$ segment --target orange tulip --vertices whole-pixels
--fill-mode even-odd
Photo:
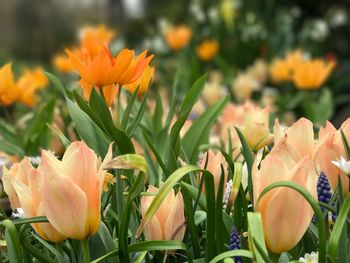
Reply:
[[[169,47],[174,50],[178,50],[183,48],[187,46],[190,41],[192,34],[192,32],[190,28],[184,25],[180,25],[180,26],[175,27],[167,31],[165,36],[165,40]]]
[[[60,72],[65,73],[71,73],[74,69],[74,68],[69,58],[64,54],[60,54],[53,57],[52,63],[55,69]]]
[[[7,63],[2,67],[0,69],[0,103],[6,106],[7,106],[15,102],[18,94],[17,95],[17,90],[15,85],[14,78],[12,70],[12,66],[11,63]]]
[[[48,84],[48,80],[44,73],[43,69],[39,68],[34,69],[36,70],[28,70],[24,71],[24,72],[17,82],[17,87],[19,95],[18,101],[21,102],[26,105],[32,107],[34,106],[36,101],[35,94],[36,91],[44,88]]]
[[[100,223],[101,195],[102,194],[105,174],[104,168],[106,163],[112,158],[111,147],[103,163],[99,165],[99,160],[95,153],[82,142],[73,142],[67,149],[61,161],[56,158],[52,152],[48,151],[42,151],[41,157],[42,159],[38,169],[43,175],[43,183],[41,189],[44,210],[50,223],[61,233],[70,238],[83,240],[94,234],[98,230]]]
[[[128,84],[124,86],[125,89],[132,93],[139,87],[138,94],[140,96],[146,93],[153,78],[155,70],[154,67],[148,66],[147,66],[140,78],[132,83]]]
[[[80,37],[81,47],[85,50],[92,56],[96,55],[99,51],[100,47],[107,46],[108,46],[111,41],[115,35],[115,33],[114,32],[103,25],[98,25],[100,26],[87,26],[83,28],[82,29],[79,33],[80,33]]]
[[[147,66],[152,59],[153,55],[147,57],[147,51],[142,52],[139,56],[134,59],[134,51],[126,49],[124,49],[114,58],[107,47],[100,49],[98,53],[94,56],[89,55],[88,53],[82,50],[71,51],[67,49],[66,51],[74,67],[85,82],[94,86],[101,87],[111,85],[116,83],[120,85],[123,85],[131,83],[135,81],[140,77]]]
[[[261,148],[270,143],[272,138],[270,134],[269,127],[269,108],[267,107],[263,109],[257,106],[256,106],[249,102],[244,105],[244,111],[245,113],[244,118],[244,122],[241,128],[241,131],[250,147],[254,150],[257,150]]]
[[[257,165],[253,165],[253,173],[254,197],[255,209],[261,213],[266,244],[271,251],[275,253],[279,253],[290,250],[298,243],[306,231],[311,221],[313,214],[313,210],[304,197],[294,190],[286,188],[277,188],[272,190],[261,198],[258,204],[257,200],[262,191],[268,186],[273,183],[281,181],[291,181],[301,186],[312,194],[315,199],[317,197],[316,188],[316,176],[310,157],[301,157],[295,148],[293,143],[288,141],[288,137],[286,134],[273,148],[270,154],[262,161],[260,170],[258,170]]]
[[[222,174],[221,165],[223,166],[224,176],[224,189],[226,184],[227,178],[227,170],[228,168],[227,163],[224,157],[220,151],[219,150],[216,154],[211,150],[207,150],[207,154],[203,154],[201,163],[200,165],[201,169],[204,169],[205,167],[207,157],[208,155],[208,161],[206,169],[207,170],[213,175],[214,179],[215,198],[216,196],[217,198],[217,194],[219,186],[221,175]]]
[[[275,59],[272,63],[270,67],[270,75],[274,83],[279,83],[291,80],[295,70],[302,62],[304,60],[302,52],[300,50],[296,50],[292,52],[290,52],[284,57],[286,58],[279,59]]]
[[[113,84],[105,86],[102,87],[102,89],[103,95],[105,99],[106,103],[109,107],[113,105],[114,100],[118,93],[119,89],[119,85]],[[88,83],[83,79],[82,78],[79,82],[82,88],[83,92],[83,96],[85,99],[85,100],[89,101],[89,100],[93,86]],[[95,87],[96,91],[98,88]]]
[[[201,43],[196,49],[196,53],[199,58],[204,61],[209,61],[213,59],[217,54],[219,50],[219,46],[218,42],[214,39],[212,40],[206,40]]]
[[[174,191],[172,188],[165,199],[149,222],[145,225],[144,232],[147,240],[177,240],[182,241],[185,233],[184,205],[182,195],[180,191],[175,195]],[[151,204],[155,196],[143,196],[141,199],[141,207],[142,217],[144,217],[146,212]],[[147,191],[149,193],[155,193],[159,190],[155,187],[150,185]]]
[[[4,169],[4,173],[3,180],[5,192],[8,194],[12,208],[22,208],[26,217],[46,216],[46,212],[43,206],[43,202],[40,191],[41,186],[43,182],[43,175],[33,167],[28,159],[24,159],[19,163],[13,165],[10,170]],[[54,242],[61,242],[67,238],[59,232],[49,223],[33,223],[32,226],[38,234],[46,240]]]
[[[319,59],[314,59],[316,60],[305,61],[300,64],[295,70],[293,76],[293,81],[295,86],[299,89],[311,90],[320,88],[325,82],[331,73],[335,66],[335,61],[326,62]]]
[[[316,169],[320,172],[324,172],[328,179],[332,188],[336,189],[338,182],[338,178],[340,177],[342,184],[344,194],[347,194],[349,191],[349,177],[338,167],[331,162],[336,161],[342,157],[346,157],[345,149],[342,141],[340,129],[343,131],[348,141],[350,140],[350,118],[348,118],[341,126],[338,132],[331,123],[327,121],[326,127],[320,129],[319,134],[319,140],[317,144],[315,149],[314,158]]]

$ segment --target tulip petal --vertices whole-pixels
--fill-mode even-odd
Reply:
[[[80,240],[85,239],[89,233],[88,229],[87,220],[88,205],[86,195],[69,177],[60,175],[45,174],[44,179],[44,183],[42,189],[42,193],[44,209],[46,212],[47,217],[49,221],[59,232],[68,237]]]
[[[163,232],[161,228],[161,224],[158,220],[156,216],[154,216],[144,227],[144,233],[145,235],[147,240],[164,240],[163,236]]]
[[[169,211],[168,210],[168,215],[165,226],[165,240],[177,240],[182,241],[183,238],[185,233],[185,228],[184,207],[183,200],[181,192],[179,192],[176,196]]]

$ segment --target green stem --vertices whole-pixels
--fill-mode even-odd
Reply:
[[[83,255],[83,262],[86,263],[90,263],[90,257],[89,246],[88,241],[90,240],[86,239],[85,240],[81,240],[80,242]]]

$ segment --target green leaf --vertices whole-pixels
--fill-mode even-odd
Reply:
[[[120,124],[120,128],[125,131],[128,123],[132,108],[135,102],[136,97],[139,89],[139,85],[136,90],[132,93],[128,100],[126,108],[123,114],[122,120]]]
[[[51,82],[53,84],[54,88],[55,88],[66,97],[67,97],[67,94],[68,90],[66,90],[60,80],[54,75],[48,72],[45,72],[45,74]]]
[[[16,227],[11,220],[6,219],[1,222],[1,224],[6,228],[5,233],[9,259],[11,263],[23,262],[22,251],[20,243],[19,235]]]
[[[67,148],[71,143],[71,142],[62,132],[58,127],[53,125],[47,124],[47,125],[51,130],[53,132],[57,135],[61,142],[64,147]]]
[[[124,155],[120,155],[114,158],[107,163],[105,168],[112,169],[136,169],[141,171],[147,174],[147,171],[148,167],[145,159],[143,156],[135,154],[126,154]]]
[[[265,244],[264,232],[263,231],[262,222],[260,213],[254,212],[256,213],[250,212],[248,212],[248,221],[249,239],[253,249],[257,263],[271,262],[273,262],[269,259],[267,250]]]
[[[350,147],[347,139],[343,131],[341,129],[341,136],[345,151],[346,151],[347,159],[350,160]]]
[[[282,187],[287,187],[292,189],[296,191],[302,195],[305,198],[312,208],[317,218],[318,229],[319,235],[319,263],[325,263],[326,261],[326,228],[324,218],[324,216],[320,207],[317,200],[315,200],[313,196],[306,190],[301,186],[293,182],[287,181],[283,181],[281,182],[272,183],[272,184],[268,186],[263,190],[258,198],[257,203],[258,204],[261,198],[268,192],[275,188]]]
[[[198,156],[198,149],[200,145],[208,142],[209,135],[212,127],[220,114],[223,110],[229,100],[229,97],[224,97],[206,110],[204,114],[202,115],[195,121],[193,123],[182,139],[182,146],[188,157],[191,163],[196,163]]]
[[[102,130],[91,120],[89,116],[73,103],[71,100],[67,99],[67,105],[69,113],[75,125],[77,131],[81,138],[96,152],[101,156],[105,156],[107,152],[108,146],[110,142],[106,137]]]
[[[13,224],[17,225],[26,224],[39,223],[44,222],[48,222],[48,220],[46,216],[37,216],[39,217],[35,217],[19,219],[13,221],[12,220]]]
[[[196,81],[192,86],[190,90],[187,93],[185,97],[181,106],[180,113],[181,114],[186,112],[191,111],[194,105],[198,100],[204,87],[204,85],[207,79],[207,74],[205,74],[198,79]]]
[[[246,250],[239,249],[237,250],[233,250],[225,252],[222,253],[213,258],[210,262],[210,263],[214,263],[219,262],[227,258],[231,258],[236,256],[250,258],[248,259],[253,259],[253,255],[250,251]]]
[[[235,128],[237,133],[240,139],[242,147],[242,154],[246,163],[247,163],[248,173],[248,189],[250,200],[254,200],[253,197],[253,191],[252,172],[252,168],[254,161],[254,156],[248,144],[240,130],[236,127]]]
[[[169,250],[185,250],[186,252],[187,248],[188,250],[187,245],[180,241],[173,240],[171,241],[145,241],[129,245],[129,252],[149,251],[160,250],[160,251]]]
[[[113,239],[108,229],[105,224],[101,222],[98,232],[91,237],[89,241],[90,253],[92,259],[95,259],[100,257],[116,249],[116,245],[114,244]],[[108,261],[111,262],[113,261]]]
[[[340,239],[342,235],[343,230],[346,225],[347,216],[348,216],[350,209],[350,196],[347,196],[343,204],[340,209],[338,216],[330,236],[328,244],[328,252],[329,256],[333,263],[334,262],[338,262],[338,260],[346,260],[345,258],[339,259],[341,258],[337,258],[337,253],[339,245]],[[348,242],[348,238],[344,239]]]

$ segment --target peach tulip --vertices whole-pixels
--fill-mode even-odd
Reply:
[[[331,162],[336,161],[346,156],[345,148],[342,141],[340,129],[343,131],[348,141],[350,140],[350,118],[348,118],[341,126],[339,130],[336,130],[333,125],[328,121],[325,128],[321,127],[319,134],[319,140],[316,146],[314,156],[315,165],[316,169],[320,172],[324,172],[328,179],[332,188],[336,189],[338,183],[338,179],[340,175],[340,178],[342,183],[343,191],[346,195],[349,191],[349,179],[347,175],[338,167]]]
[[[255,209],[261,213],[266,244],[271,251],[275,253],[279,253],[290,250],[298,243],[306,231],[311,221],[313,215],[313,211],[311,207],[301,194],[292,189],[286,188],[277,188],[272,190],[262,197],[257,204],[257,200],[262,191],[268,186],[273,183],[281,181],[289,181],[298,184],[311,193],[313,197],[317,198],[316,187],[316,174],[313,168],[311,159],[307,156],[301,157],[291,143],[290,145],[286,135],[278,144],[274,146],[270,154],[262,161],[260,171],[254,164],[253,173],[254,197]]]
[[[185,233],[185,228],[184,205],[183,200],[181,192],[179,192],[175,195],[174,191],[172,188],[171,190],[163,201],[159,208],[149,222],[145,225],[144,230],[145,235],[147,240],[177,240],[182,241]],[[142,217],[144,217],[154,198],[154,196],[143,196],[141,199],[141,207]],[[147,191],[149,193],[155,193],[159,190],[155,187],[150,185]]]
[[[4,169],[4,173],[3,180],[5,191],[8,195],[11,203],[12,208],[23,208],[24,214],[27,217],[47,216],[43,204],[42,197],[40,191],[43,181],[43,174],[33,167],[28,159],[24,159],[20,162],[13,165],[10,170]],[[59,232],[49,223],[33,223],[32,226],[39,235],[46,240],[54,242],[61,242],[67,238]]]
[[[219,186],[221,174],[222,174],[221,165],[223,166],[224,176],[224,183],[226,183],[227,179],[227,170],[228,168],[227,163],[224,157],[220,151],[219,150],[216,154],[211,150],[207,150],[207,155],[205,154],[204,154],[200,165],[201,169],[204,169],[205,167],[207,156],[208,155],[208,160],[206,168],[213,176],[214,178],[214,182],[215,196],[216,198]]]
[[[59,232],[70,238],[83,240],[94,234],[98,230],[100,223],[101,195],[102,194],[105,174],[104,168],[107,163],[112,158],[111,147],[102,164],[100,164],[97,156],[85,143],[77,141],[71,144],[67,149],[61,161],[56,158],[52,152],[47,151],[43,151],[41,156],[42,160],[38,168],[43,175],[43,183],[41,189],[43,201],[43,206],[49,221]]]

